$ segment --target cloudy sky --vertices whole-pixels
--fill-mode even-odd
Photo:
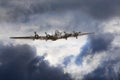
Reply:
[[[0,0],[0,80],[120,80],[120,24],[120,0]],[[95,32],[95,35],[83,36],[79,37],[79,39],[71,38],[67,40],[62,39],[55,41],[45,41],[35,40],[37,41],[29,40],[12,40],[8,37],[15,36],[29,36],[34,35],[32,32],[37,31],[39,35],[45,35],[44,32],[49,32],[47,33],[53,34],[55,30],[70,32],[76,31],[87,32]]]

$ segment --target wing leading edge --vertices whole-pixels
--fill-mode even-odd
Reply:
[[[94,34],[94,32],[81,33],[81,32],[67,33],[64,32],[64,35],[59,35],[58,37],[55,33],[55,35],[52,35],[40,36],[35,32],[35,36],[31,36],[19,37],[9,37],[12,39],[28,39],[37,40],[35,39],[43,40],[47,40],[45,41],[49,40],[56,41],[54,40],[62,39],[66,39],[67,41],[67,38],[72,37],[76,37],[77,40],[78,36],[89,35],[90,34]]]

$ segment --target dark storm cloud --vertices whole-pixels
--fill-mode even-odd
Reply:
[[[119,68],[119,72],[116,73],[112,67],[108,67],[108,65],[104,65],[107,67],[102,67],[98,68],[93,72],[85,76],[86,77],[82,80],[120,80],[120,70]]]
[[[77,56],[76,61],[77,64],[81,64],[81,63],[83,59],[86,55],[94,55],[95,53],[99,53],[100,52],[109,50],[112,45],[111,44],[114,39],[114,38],[113,34],[109,33],[104,33],[100,34],[97,34],[93,36],[91,36],[88,38],[88,42],[83,46],[81,53]]]
[[[40,57],[38,57],[32,61],[29,65],[28,67],[30,68],[28,68],[29,70],[30,75],[29,73],[30,77],[29,76],[30,79],[28,80],[72,80],[69,75],[70,74],[64,74],[63,70],[61,69],[63,68],[57,67],[50,67],[47,61],[42,60]],[[39,65],[38,63],[39,61]]]
[[[0,9],[2,12],[1,11],[1,16],[0,16],[3,20],[5,19],[9,21],[9,20],[14,21],[19,21],[24,22],[29,21],[29,17],[32,15],[44,13],[53,11],[56,12],[63,12],[69,10],[77,10],[75,9],[85,12],[90,15],[94,18],[99,19],[106,19],[110,18],[114,16],[119,16],[120,11],[119,7],[120,9],[120,1],[118,0],[54,0],[46,1],[48,0],[44,1],[41,0],[37,1],[38,0],[33,1],[29,0],[31,1],[25,0],[26,1],[21,1],[21,2],[17,0],[16,1],[12,0],[11,1],[7,0],[0,0],[0,4],[1,8]]]
[[[118,0],[85,0],[81,1],[83,2],[83,11],[85,7],[87,12],[87,13],[91,15],[93,17],[97,19],[107,19],[115,16],[119,16],[120,11],[119,7],[120,9],[120,1]]]
[[[91,48],[93,53],[97,52],[104,51],[108,50],[111,46],[111,44],[114,39],[114,38],[113,34],[109,33],[105,33],[101,34],[98,34],[94,36],[89,37],[90,39],[90,50]]]
[[[17,45],[15,46],[11,45],[5,46],[1,44],[0,47],[0,80],[72,80],[68,74],[64,74],[63,69],[59,67],[55,67],[49,66],[49,63],[43,59],[45,58],[43,57],[36,57],[36,53],[34,48],[29,46],[30,45]]]
[[[16,21],[22,21],[24,22],[30,19],[28,18],[32,15],[45,13],[53,11],[57,12],[61,12],[62,10],[62,12],[68,9],[73,9],[78,8],[76,7],[80,5],[78,5],[80,1],[76,1],[78,0],[74,1],[70,0],[70,1],[59,0],[55,1],[57,0],[45,1],[42,2],[42,0],[38,1],[34,0],[36,1],[30,1],[30,3],[28,0],[25,0],[25,2],[23,1],[24,2],[20,2],[19,3],[17,2],[12,0],[12,1],[5,0],[1,0],[0,4],[1,8],[1,12],[3,10],[7,11],[5,12],[6,14],[3,13],[3,15],[5,15],[4,19],[6,18],[9,22],[9,18],[12,22],[12,20],[14,21],[18,20]],[[23,4],[18,4],[21,3]],[[27,3],[26,1],[28,1]]]
[[[0,47],[1,45],[0,50],[0,64],[1,62],[0,71],[0,80],[10,80],[8,79],[15,80],[25,80],[23,79],[25,74],[22,72],[24,72],[24,68],[27,63],[32,59],[35,57],[35,50],[31,47],[27,45],[22,45],[12,46],[14,45],[5,46],[1,44]]]
[[[35,49],[27,45],[22,45],[12,46],[14,45],[5,46],[1,44],[0,47],[1,45],[0,50],[0,61],[4,64],[10,63],[11,61],[15,61],[19,60],[17,61],[22,60],[19,62],[25,64],[23,62],[31,59],[36,55],[34,51],[35,51]]]
[[[24,12],[26,11],[27,12],[30,14],[30,13],[34,14],[39,13],[43,13],[49,11],[62,12],[60,11],[72,10],[76,9],[80,10],[84,12],[84,11],[88,13],[86,14],[90,14],[93,18],[100,19],[105,19],[110,17],[110,18],[114,16],[119,15],[120,11],[119,9],[120,7],[120,1],[118,0],[89,0],[91,1],[87,0],[73,0],[75,1],[71,0],[58,0],[56,1],[52,0],[51,2],[47,2],[44,4],[36,3],[38,4],[32,4],[30,9],[32,10],[30,11],[29,12],[25,10],[25,11],[22,11]]]

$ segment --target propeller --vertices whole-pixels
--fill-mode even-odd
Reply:
[[[40,38],[39,37],[39,36],[36,31],[35,33],[34,31],[35,37],[33,40]]]
[[[81,32],[76,33],[78,32],[73,31],[74,35],[73,33],[74,37],[76,37],[77,40],[78,38],[78,33],[79,33]]]
[[[45,32],[46,36],[46,42],[50,36],[51,35],[47,34],[47,32]]]
[[[38,33],[34,32],[35,35]]]
[[[67,34],[64,30],[65,38],[67,41]]]
[[[49,36],[46,31],[45,33],[47,38]]]

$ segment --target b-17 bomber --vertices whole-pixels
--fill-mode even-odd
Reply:
[[[59,39],[66,39],[67,41],[67,38],[71,37],[75,37],[77,40],[78,36],[80,36],[92,34],[94,34],[94,32],[88,32],[84,33],[80,32],[75,32],[71,33],[61,32],[57,30],[56,30],[54,34],[52,35],[49,34],[45,32],[46,36],[41,36],[36,33],[38,32],[34,32],[34,36],[30,36],[20,37],[9,37],[12,39],[26,39],[39,40],[47,40],[45,41],[50,40],[55,41]]]

